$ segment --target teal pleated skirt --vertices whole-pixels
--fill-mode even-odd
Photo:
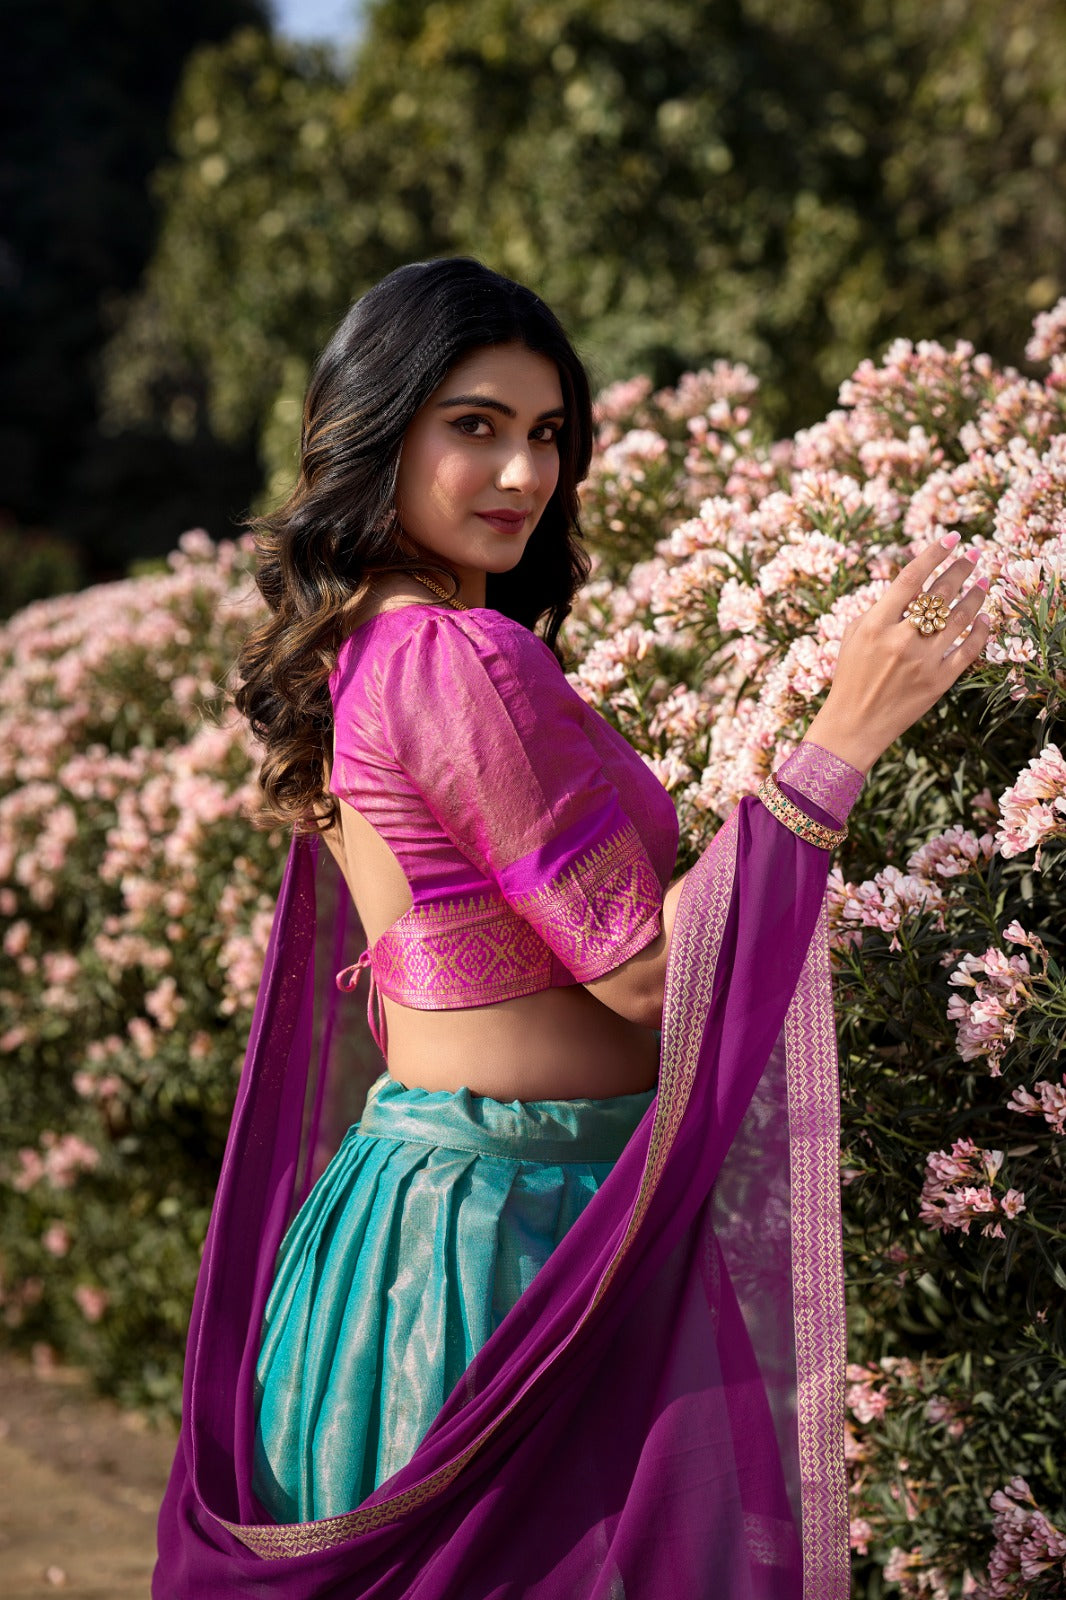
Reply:
[[[613,1098],[505,1103],[468,1093],[407,1089],[385,1074],[372,1086],[362,1118],[349,1132],[285,1235],[269,1297],[257,1369],[255,1491],[263,1506],[281,1523],[334,1516],[353,1508],[408,1461],[457,1380],[602,1184],[653,1098],[650,1092]]]

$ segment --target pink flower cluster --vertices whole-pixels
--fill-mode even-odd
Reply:
[[[854,375],[840,387],[840,403],[862,415],[871,413],[878,418],[886,417],[908,429],[916,423],[937,428],[949,424],[961,401],[971,400],[987,392],[994,378],[994,367],[988,355],[976,354],[971,343],[959,340],[950,352],[932,340],[913,343],[899,338],[890,346],[879,368],[870,360],[862,362]]]
[[[951,1151],[930,1152],[926,1160],[926,1175],[921,1194],[919,1216],[926,1226],[943,1232],[959,1230],[968,1235],[972,1222],[982,1221],[982,1235],[1003,1238],[1002,1219],[1013,1220],[1025,1210],[1025,1194],[1012,1188],[999,1195],[993,1193],[1004,1158],[1003,1151],[980,1149],[971,1139],[961,1139],[954,1142]]]
[[[972,420],[963,424],[959,431],[960,442],[973,459],[983,450],[994,453],[1011,446],[1013,440],[1019,438],[1033,446],[1045,443],[1061,425],[1061,411],[1053,385],[1034,382],[1009,371],[996,378],[992,398],[979,407]]]
[[[1066,1135],[1066,1073],[1058,1084],[1044,1079],[1034,1083],[1035,1094],[1020,1087],[1014,1090],[1008,1104],[1008,1109],[1030,1116],[1043,1116],[1049,1127],[1057,1134]]]
[[[68,1253],[71,1243],[71,1237],[69,1229],[63,1224],[59,1222],[52,1222],[45,1230],[42,1236],[42,1246],[49,1254],[58,1259],[63,1258]]]
[[[48,782],[73,752],[91,759],[107,753],[90,739],[90,730],[120,721],[127,707],[129,683],[133,678],[167,716],[176,709],[182,713],[173,726],[191,729],[199,719],[199,705],[176,706],[169,692],[174,679],[192,677],[217,689],[220,661],[232,660],[238,642],[260,604],[244,571],[246,552],[232,543],[213,544],[204,534],[184,535],[169,574],[125,580],[31,604],[3,625],[0,646],[0,793],[38,781]],[[189,620],[214,615],[213,631],[195,636]],[[0,858],[3,851],[3,831],[0,827]]]
[[[845,1394],[845,1404],[858,1422],[865,1425],[882,1418],[890,1408],[892,1393],[891,1382],[895,1374],[893,1368],[849,1364],[847,1368],[848,1385]]]
[[[888,1524],[898,1525],[897,1512],[911,1525],[930,1513],[933,1503],[930,1485],[899,1450],[898,1439],[914,1426],[942,1425],[952,1441],[963,1437],[972,1420],[962,1402],[941,1392],[945,1364],[926,1358],[920,1364],[905,1357],[885,1357],[872,1364],[851,1364],[847,1367],[845,1452],[851,1478],[850,1544],[859,1554],[868,1554],[872,1545],[885,1543]],[[946,1578],[919,1545],[907,1552],[897,1546],[890,1551],[885,1570],[908,1596],[947,1594]]]
[[[687,490],[690,497],[714,489],[742,502],[758,500],[766,491],[770,475],[756,469],[752,454],[751,410],[745,403],[737,404],[726,398],[719,398],[709,405],[704,413],[690,418],[687,424],[689,443],[684,460]]]
[[[656,635],[646,628],[631,626],[620,630],[594,644],[588,651],[571,679],[575,688],[587,698],[596,701],[606,698],[611,692],[626,684],[630,675],[657,642]]]
[[[951,1593],[946,1577],[938,1567],[930,1563],[919,1545],[907,1551],[899,1547],[893,1547],[883,1570],[886,1581],[899,1585],[900,1593],[907,1600],[950,1600]]]
[[[925,1406],[925,1419],[933,1424],[944,1424],[948,1436],[953,1439],[960,1439],[964,1434],[969,1424],[969,1419],[960,1402],[956,1400],[951,1400],[939,1395],[933,1395]]]
[[[996,947],[990,947],[981,955],[965,954],[949,978],[948,983],[972,994],[961,993],[950,998],[947,1009],[948,1020],[955,1023],[957,1048],[961,1059],[968,1062],[985,1056],[991,1076],[1001,1075],[1003,1057],[1009,1044],[1016,1038],[1019,1017],[1034,998],[1029,958],[1021,954],[1009,956]]]
[[[19,1169],[10,1179],[11,1187],[20,1192],[25,1192],[44,1181],[54,1189],[61,1190],[72,1187],[80,1173],[95,1170],[101,1159],[99,1150],[75,1134],[60,1135],[51,1130],[46,1130],[40,1136],[39,1149],[23,1147],[17,1153]]]
[[[1022,1477],[1016,1477],[991,1496],[995,1542],[986,1579],[976,1590],[977,1600],[1025,1600],[1033,1583],[1054,1577],[1060,1580],[1066,1593],[1066,1534],[1054,1525],[1040,1510],[1027,1482]]]
[[[721,359],[715,361],[712,367],[682,374],[676,386],[658,391],[654,397],[657,408],[667,417],[676,421],[690,422],[710,412],[715,405],[750,399],[759,391],[759,380],[746,365]]]
[[[1038,314],[1035,320],[1033,334],[1026,347],[1025,356],[1032,362],[1049,361],[1055,356],[1066,354],[1066,297],[1062,297],[1049,311]]]
[[[900,932],[906,921],[919,915],[933,915],[941,926],[946,901],[935,877],[911,870],[904,872],[892,865],[877,873],[873,879],[857,884],[844,881],[839,869],[832,869],[828,891],[830,924],[834,944],[859,943],[864,929],[875,929],[890,936],[889,947],[893,951],[901,949]]]
[[[995,842],[1004,857],[1012,858],[1036,847],[1036,865],[1039,866],[1041,849],[1050,838],[1066,834],[1066,761],[1056,743],[1048,743],[1038,756],[1032,758],[1014,782],[999,798],[999,819]]]
[[[980,835],[956,823],[911,854],[907,863],[907,872],[931,881],[955,879],[978,870],[993,857],[995,845],[993,837],[988,831]]]
[[[103,1318],[110,1302],[110,1296],[107,1291],[97,1286],[88,1284],[78,1284],[73,1291],[73,1297],[86,1322],[97,1323]]]
[[[646,404],[653,389],[652,380],[644,374],[612,384],[598,394],[594,403],[593,418],[599,430],[597,442],[601,450],[615,441],[627,427],[642,425],[649,414]]]
[[[167,574],[135,579],[32,605],[0,628],[0,911],[6,920],[0,955],[0,1046],[7,1051],[31,1051],[57,1017],[104,1016],[100,1037],[79,1037],[71,1061],[73,1110],[96,1121],[103,1142],[146,1077],[159,1073],[166,1048],[182,1055],[192,990],[215,1018],[247,1010],[255,993],[252,970],[266,943],[263,908],[280,843],[258,836],[242,872],[242,892],[213,910],[218,894],[205,871],[227,823],[247,836],[242,814],[254,791],[255,750],[236,720],[217,727],[203,712],[214,710],[240,640],[260,606],[248,581],[246,551],[186,534]],[[7,1180],[17,1191],[67,1187],[102,1159],[90,1136],[45,1130],[38,1147],[12,1152]],[[89,905],[88,936],[76,947],[51,946],[43,913],[63,902]],[[111,750],[99,738],[108,726],[150,732],[152,742]],[[131,1010],[130,996],[140,992],[143,1015]],[[198,1029],[198,1060],[211,1037]],[[43,1247],[51,1255],[59,1235],[51,1233]]]

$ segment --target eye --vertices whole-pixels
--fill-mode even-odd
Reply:
[[[556,443],[560,432],[561,424],[554,422],[548,422],[539,425],[532,430],[531,436],[536,442],[550,444]]]
[[[475,438],[482,438],[492,436],[492,425],[486,417],[474,415],[469,415],[454,419],[450,425],[458,432],[468,437]]]

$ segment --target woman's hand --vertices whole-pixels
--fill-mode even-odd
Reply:
[[[830,693],[804,735],[865,773],[898,736],[925,714],[981,653],[989,637],[990,621],[980,610],[989,582],[982,577],[961,600],[957,598],[965,582],[974,573],[974,561],[957,559],[928,586],[928,593],[941,596],[951,606],[945,630],[924,636],[901,614],[960,540],[959,534],[950,534],[921,551],[900,572],[880,599],[844,632]]]

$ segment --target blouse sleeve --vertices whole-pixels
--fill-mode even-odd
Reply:
[[[579,983],[602,976],[651,942],[660,931],[663,885],[583,726],[585,708],[544,643],[511,620],[430,613],[406,634],[382,666],[380,712],[385,739],[443,831],[498,887],[509,904],[529,923]]]

